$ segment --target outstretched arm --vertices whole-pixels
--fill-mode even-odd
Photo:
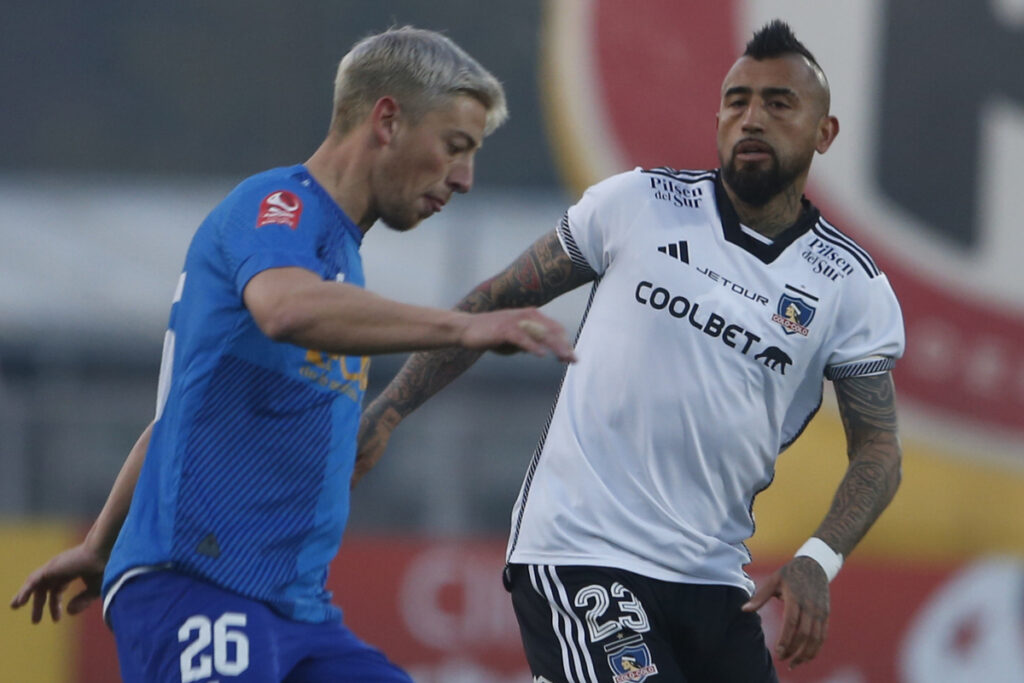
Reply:
[[[39,623],[48,599],[51,619],[55,622],[59,620],[62,611],[61,596],[73,580],[81,578],[86,587],[68,602],[67,611],[72,615],[81,612],[99,595],[105,565],[125,519],[148,447],[152,429],[152,422],[142,433],[130,452],[117,477],[106,502],[83,542],[79,545],[58,554],[30,575],[10,603],[16,610],[33,598],[32,623]]]
[[[353,485],[375,464],[382,454],[395,426],[430,397],[468,369],[481,355],[480,351],[462,348],[447,348],[442,350],[414,353],[386,388],[365,410],[361,422],[356,465],[352,480]],[[508,308],[540,307],[558,296],[592,280],[594,273],[576,266],[562,247],[554,230],[540,238],[503,271],[477,286],[455,306],[460,311],[476,313]]]
[[[298,266],[265,269],[248,282],[243,293],[244,302],[260,329],[271,339],[325,352],[353,355],[365,355],[459,346],[482,351],[487,350],[509,353],[521,350],[542,356],[550,352],[563,361],[572,361],[572,355],[561,325],[531,308],[485,313],[478,315],[407,304],[385,298],[351,284],[325,281],[314,273]]]
[[[898,436],[894,389],[891,374],[837,380],[834,385],[848,446],[849,465],[834,497],[830,509],[814,535],[843,557],[847,557],[891,501],[899,485],[901,474],[901,449]],[[758,609],[773,596],[781,598],[785,604],[782,631],[775,649],[781,660],[791,658],[791,667],[815,657],[825,640],[829,610],[829,594],[828,579],[821,565],[813,559],[801,556],[793,559],[763,583],[744,607],[748,612]]]

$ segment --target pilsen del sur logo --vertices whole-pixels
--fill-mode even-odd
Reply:
[[[927,21],[920,20],[919,5],[911,0],[875,0],[865,3],[807,3],[800,0],[724,0],[712,3],[648,0],[640,4],[601,0],[546,0],[543,41],[545,113],[563,178],[577,192],[628,167],[710,169],[719,166],[714,119],[722,81],[753,32],[777,16],[787,20],[827,72],[842,133],[824,163],[815,161],[806,191],[825,217],[867,249],[901,299],[908,344],[894,372],[901,391],[940,420],[958,416],[1024,438],[1024,305],[1009,294],[1005,282],[1019,280],[1013,256],[1021,251],[1014,170],[1024,141],[1024,123],[1017,112],[1024,106],[1024,87],[1016,74],[991,68],[994,59],[1021,44],[1019,29],[999,7],[1006,3],[975,3],[966,15],[961,2],[933,4]],[[795,296],[775,312],[789,335],[814,330],[807,297]],[[821,266],[820,274],[837,283],[850,278],[852,265],[832,261],[827,253],[807,252],[806,259]],[[962,92],[964,105],[943,118],[929,114],[933,92]],[[976,48],[958,55],[956,74],[945,68],[948,45],[961,42],[967,28]],[[636,107],[640,101],[658,101],[659,107]]]

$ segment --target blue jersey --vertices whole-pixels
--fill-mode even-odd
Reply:
[[[340,544],[349,509],[349,482],[354,463],[357,430],[370,359],[332,355],[273,341],[263,334],[244,305],[242,293],[249,280],[264,269],[292,266],[306,268],[326,280],[364,286],[359,247],[363,234],[301,165],[268,171],[243,181],[206,218],[192,240],[171,309],[152,437],[127,518],[116,542],[104,578],[104,594],[126,570],[161,564],[266,603],[288,618],[314,623],[338,616],[324,587],[328,566]]]

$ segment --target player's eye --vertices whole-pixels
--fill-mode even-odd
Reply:
[[[446,144],[447,150],[450,155],[455,156],[463,153],[469,148],[466,144],[457,139],[447,140]]]

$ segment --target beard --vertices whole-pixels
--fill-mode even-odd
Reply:
[[[742,202],[754,207],[762,207],[792,184],[804,169],[798,164],[783,165],[775,154],[771,154],[771,161],[767,168],[752,164],[737,165],[735,150],[728,161],[722,164],[722,178]]]

